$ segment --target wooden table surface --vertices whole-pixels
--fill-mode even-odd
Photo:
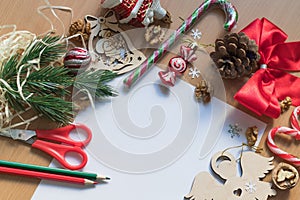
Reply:
[[[235,5],[239,12],[239,20],[237,29],[234,31],[239,31],[253,20],[257,18],[266,17],[286,32],[289,36],[288,41],[293,41],[300,40],[300,16],[299,12],[300,8],[300,0],[294,0],[284,1],[282,0],[232,0],[231,2]],[[43,33],[49,30],[50,26],[36,11],[37,7],[46,4],[41,0],[13,0],[0,0],[0,19],[1,25],[10,24],[16,24],[19,30],[28,30],[37,34]],[[47,166],[52,158],[39,151],[32,149],[28,146],[21,143],[4,138],[0,138],[0,159]],[[39,183],[39,180],[0,174],[0,199],[30,199]],[[265,138],[266,134],[272,127],[282,125],[289,126],[289,118],[292,108],[275,120],[265,117],[259,117],[250,112],[233,100],[233,96],[238,89],[245,83],[241,81],[224,81],[227,95],[227,102],[232,105],[269,124],[260,144],[264,149],[263,155],[272,155],[268,150],[265,144]],[[221,11],[215,10],[204,16],[196,26],[203,34],[201,42],[206,43],[213,43],[217,37],[221,37],[224,33],[222,29],[224,21],[224,16]],[[161,4],[171,13],[173,22],[170,28],[175,29],[182,23],[179,17],[186,18],[201,2],[201,0],[197,1],[193,0],[161,0]],[[98,16],[100,11],[99,0],[53,0],[50,2],[54,5],[68,6],[72,8],[74,12],[74,20],[81,18],[88,14]],[[269,198],[278,200],[287,199],[294,200],[299,199],[300,193],[300,183],[296,187],[289,191],[278,191],[276,198]],[[296,155],[300,149],[299,143],[292,140],[278,140],[279,146]],[[48,123],[43,123],[35,123],[32,127],[41,128],[48,127]],[[68,24],[68,18],[62,15],[66,14],[60,13],[63,17],[64,21]],[[168,59],[162,59],[161,62],[166,62]],[[280,160],[277,157],[275,165]],[[270,180],[269,175],[265,180]]]

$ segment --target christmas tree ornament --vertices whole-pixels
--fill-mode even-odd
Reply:
[[[280,162],[275,168],[272,173],[272,180],[275,186],[276,185],[278,189],[285,190],[290,189],[294,187],[295,187],[299,180],[299,174],[297,169],[291,165],[286,163]]]
[[[154,18],[160,20],[164,22],[171,22],[170,15],[165,9],[161,7],[160,2],[159,0],[101,0],[101,6],[104,8],[108,8],[114,10],[117,14],[118,19],[120,23],[127,23],[134,26],[139,27],[143,27],[143,26],[147,27],[150,24],[154,22]]]
[[[149,70],[150,70],[154,63],[156,63],[161,57],[167,53],[169,48],[185,33],[189,30],[200,17],[209,9],[214,6],[219,6],[225,13],[226,17],[226,21],[224,25],[225,30],[229,31],[234,28],[237,22],[238,18],[237,10],[235,8],[231,3],[225,0],[207,0],[199,6],[183,23],[164,43],[162,43],[160,47],[151,54],[151,56],[146,60],[123,81],[126,87],[128,88],[138,80]]]
[[[64,66],[68,68],[73,69],[85,68],[89,65],[91,61],[91,57],[89,52],[85,49],[80,47],[76,47],[69,50],[66,54],[64,58]]]
[[[72,23],[69,28],[69,35],[72,36],[77,35],[81,35],[84,41],[86,42],[90,39],[89,38],[91,31],[91,27],[90,23],[86,22],[85,20],[79,19],[78,20]],[[74,39],[80,42],[81,42],[81,40],[80,36],[76,37]]]
[[[211,90],[208,85],[207,81],[203,80],[201,80],[199,84],[198,82],[197,84],[194,91],[196,99],[198,100],[202,100],[203,103],[209,103],[211,99]]]
[[[214,155],[211,160],[211,167],[214,173],[222,179],[225,180],[224,185],[218,182],[207,172],[200,172],[195,178],[192,187],[191,192],[184,197],[187,199],[194,200],[217,199],[226,199],[231,200],[235,199],[252,200],[267,200],[269,196],[276,196],[276,191],[270,187],[273,184],[259,180],[264,178],[267,173],[274,168],[272,163],[273,157],[269,158],[260,155],[251,151],[249,152],[243,152],[240,163],[242,173],[241,177],[236,175],[237,170],[236,167],[237,163],[235,158],[230,153],[222,151],[224,152],[219,152]]]
[[[99,18],[89,15],[85,17],[86,21],[91,24],[91,33],[88,44],[88,51],[91,53],[92,63],[89,68],[99,69],[110,70],[118,74],[123,74],[134,69],[142,63],[146,58],[143,53],[135,48],[134,47],[129,38],[125,32],[119,28],[117,20],[113,11],[108,11],[104,16]]]
[[[215,42],[215,52],[212,52],[210,55],[213,60],[218,68],[222,78],[229,79],[234,79],[239,78],[245,76],[249,76],[253,73],[258,69],[258,61],[260,60],[260,56],[258,52],[258,48],[254,40],[250,40],[244,33],[240,32],[241,33],[232,33],[227,35],[222,39],[217,39]]]
[[[161,80],[165,85],[174,86],[176,80],[176,76],[180,76],[184,73],[187,68],[187,64],[197,59],[196,55],[195,54],[196,46],[194,45],[190,46],[181,46],[180,48],[180,52],[181,56],[174,57],[170,59],[168,67],[168,71],[160,71],[158,74]]]
[[[278,118],[281,113],[281,107],[279,102],[283,100],[288,96],[293,100],[286,105],[292,103],[293,106],[300,106],[300,96],[297,94],[300,89],[300,78],[289,73],[290,72],[300,71],[300,54],[298,53],[300,48],[300,42],[285,42],[288,36],[277,26],[265,18],[257,19],[252,22],[240,32],[245,34],[250,40],[254,40],[258,47],[258,52],[260,56],[260,59],[258,63],[259,69],[255,72],[252,75],[242,88],[234,95],[235,100],[258,115],[265,115],[274,118]],[[246,57],[250,58],[248,63],[244,56],[244,48],[241,42],[236,43],[236,34],[234,37],[229,36],[227,40],[217,41],[216,44],[216,52],[211,55],[217,64],[223,77],[229,78],[233,78],[246,75],[256,69],[255,67],[251,67],[251,59],[258,56],[252,52],[246,52]],[[240,68],[237,64],[241,63]],[[239,57],[242,62],[240,62],[238,59]],[[248,67],[244,63],[249,64]],[[231,56],[235,54],[237,56]],[[247,48],[249,49],[249,44]]]

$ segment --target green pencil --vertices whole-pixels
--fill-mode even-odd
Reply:
[[[83,178],[95,181],[108,180],[110,180],[110,178],[105,176],[94,173],[83,172],[79,171],[74,171],[63,169],[57,168],[53,168],[41,166],[33,165],[29,164],[25,164],[16,162],[12,162],[8,161],[0,160],[0,166],[4,166],[5,167],[22,169],[34,171],[43,172],[68,176],[77,177]]]

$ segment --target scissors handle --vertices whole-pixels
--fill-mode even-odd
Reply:
[[[60,128],[48,130],[36,130],[36,134],[37,138],[50,140],[67,144],[74,146],[82,147],[88,144],[90,141],[92,137],[92,134],[90,129],[86,126],[82,124],[71,124]],[[76,129],[81,129],[85,131],[87,135],[85,140],[79,141],[73,140],[70,136],[70,132]]]
[[[54,158],[62,165],[66,168],[70,169],[71,170],[76,170],[81,169],[86,165],[87,161],[87,155],[80,147],[76,146],[70,146],[59,144],[49,142],[40,140],[36,140],[32,145],[32,147],[39,149],[48,154]],[[69,152],[74,152],[80,155],[82,159],[81,163],[77,165],[73,165],[69,163],[66,159],[66,153],[68,153]]]

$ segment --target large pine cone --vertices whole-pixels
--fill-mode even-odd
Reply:
[[[244,33],[240,32],[241,33],[232,33],[225,36],[224,39],[217,39],[215,42],[215,51],[210,54],[211,57],[217,66],[222,77],[226,79],[233,79],[245,76],[248,76],[255,72],[258,68],[258,62],[260,58],[258,51],[258,47],[254,40],[250,40]]]

